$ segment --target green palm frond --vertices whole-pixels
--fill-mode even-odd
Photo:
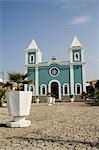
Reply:
[[[22,75],[22,79],[24,80],[31,75],[29,74],[31,73],[27,73],[24,75]]]
[[[8,73],[8,78],[10,82],[15,82],[18,83],[21,79],[22,81],[22,77],[23,75],[19,73],[14,72],[16,73]]]
[[[29,84],[34,83],[30,80],[26,80],[26,77],[27,79],[30,75],[30,73],[23,74],[21,73],[14,72],[12,73],[8,73],[8,78],[10,83],[14,85],[12,86],[16,86],[16,90],[20,90],[21,88],[21,86],[22,88],[24,84]]]

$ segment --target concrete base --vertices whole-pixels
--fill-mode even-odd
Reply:
[[[47,105],[52,106],[52,104],[50,103]]]
[[[38,97],[36,100],[36,103],[39,103],[40,101]]]
[[[74,102],[74,98],[70,98],[72,104]]]
[[[7,125],[9,127],[15,128],[20,127],[27,127],[31,126],[31,121],[29,120],[25,120],[25,117],[15,117],[14,115],[13,120],[13,121],[8,122]]]

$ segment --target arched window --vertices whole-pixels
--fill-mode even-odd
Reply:
[[[69,86],[66,82],[63,86],[63,95],[69,95]]]
[[[34,85],[32,84],[30,85],[29,86],[29,91],[32,91],[34,95]]]
[[[46,95],[47,94],[46,90],[47,91],[46,85],[44,84],[42,84],[41,87],[41,95]]]
[[[32,53],[30,56],[30,63],[33,63],[34,61],[34,55]]]
[[[74,60],[76,61],[80,60],[80,56],[78,52],[77,52],[75,53],[74,54]]]
[[[76,95],[78,95],[82,93],[82,87],[80,83],[77,83],[75,87],[76,93]]]
[[[77,52],[75,57],[77,58],[75,59],[78,59],[78,55]]]

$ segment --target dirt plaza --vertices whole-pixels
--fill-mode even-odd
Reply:
[[[31,120],[32,124],[30,127],[24,128],[8,128],[5,124],[13,118],[8,116],[7,108],[5,107],[1,107],[0,110],[0,150],[53,150],[98,150],[99,148],[99,106],[91,106],[82,102],[76,102],[72,103],[68,102],[69,103],[56,103],[55,105],[49,106],[45,103],[41,103],[37,104],[33,103],[31,107],[31,111],[30,116],[27,117],[27,119]]]

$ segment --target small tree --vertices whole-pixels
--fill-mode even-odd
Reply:
[[[5,85],[6,88],[7,86],[8,90],[15,90],[19,91],[19,90],[23,91],[24,89],[24,85],[26,84],[30,84],[33,82],[30,80],[26,80],[26,78],[27,78],[31,75],[28,73],[24,74],[15,72],[16,73],[8,73],[8,80],[9,80]]]
[[[95,97],[99,104],[99,81],[98,79],[95,85]]]
[[[86,98],[92,98],[93,100],[94,97],[95,89],[91,81],[90,84],[87,88]]]
[[[0,106],[4,106],[3,105],[6,101],[5,91],[4,87],[4,83],[0,82]]]

